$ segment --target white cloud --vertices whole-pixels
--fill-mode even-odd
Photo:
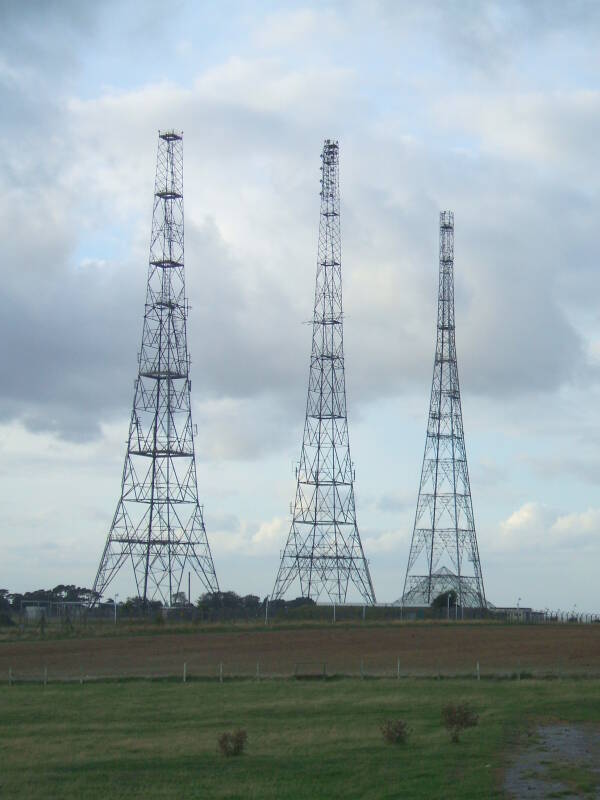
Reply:
[[[452,94],[437,103],[437,121],[449,127],[459,128],[472,137],[477,137],[481,150],[506,160],[517,160],[529,169],[541,170],[545,173],[552,171],[554,181],[561,174],[575,174],[589,185],[598,171],[596,165],[590,162],[589,154],[597,140],[600,129],[600,92],[587,89],[551,90],[522,93],[511,91],[465,95]]]
[[[375,535],[370,534],[362,535],[363,547],[365,554],[368,559],[371,554],[380,553],[396,553],[406,550],[408,554],[407,548],[410,543],[410,539],[407,535],[405,531],[392,530],[383,532]]]
[[[494,540],[498,549],[518,550],[524,552],[536,551],[536,557],[542,558],[549,553],[554,553],[559,550],[580,550],[585,549],[600,550],[600,509],[591,508],[582,512],[562,513],[543,504],[533,501],[524,504],[499,525],[500,538]]]
[[[398,597],[409,542],[386,523],[411,529],[434,347],[437,280],[437,214],[441,207],[456,210],[457,345],[470,454],[479,443],[480,481],[496,487],[493,510],[474,498],[479,529],[496,531],[506,554],[553,550],[563,556],[569,542],[592,542],[593,512],[560,513],[549,506],[586,508],[584,473],[593,481],[598,372],[588,363],[597,361],[597,172],[594,159],[600,116],[599,97],[588,76],[597,74],[598,13],[593,4],[461,3],[348,3],[249,13],[236,4],[217,22],[188,4],[180,10],[71,3],[11,3],[1,33],[0,89],[5,113],[0,138],[0,233],[3,243],[0,348],[5,377],[0,394],[0,434],[12,430],[0,463],[9,493],[10,518],[19,529],[0,532],[2,544],[27,535],[36,519],[19,510],[31,506],[32,488],[52,537],[90,578],[107,531],[119,486],[143,308],[157,128],[174,125],[185,130],[186,265],[191,306],[189,331],[201,496],[215,516],[208,535],[230,569],[239,554],[270,553],[265,565],[257,556],[251,576],[238,564],[240,582],[270,583],[288,528],[278,515],[287,509],[294,479],[279,478],[299,451],[308,369],[313,292],[318,217],[319,153],[324,136],[340,137],[346,357],[351,430],[366,417],[373,429],[363,433],[358,496],[387,497],[399,515],[406,489],[406,521],[384,516],[375,499],[358,514],[367,557],[374,552],[378,596]],[[548,479],[561,472],[566,497],[555,497],[557,485],[513,461],[517,448],[526,449],[530,465],[545,459]],[[24,553],[10,560],[10,585],[35,581]],[[422,396],[417,447],[407,409],[415,392]],[[508,515],[526,496],[539,498],[538,505]],[[172,60],[155,59],[157,37]],[[499,475],[493,461],[497,449],[507,470]]]
[[[570,541],[573,546],[577,546],[581,540],[596,544],[600,542],[600,509],[591,508],[583,512],[574,512],[563,515],[557,518],[553,524],[552,529],[553,533]]]
[[[266,17],[257,28],[254,36],[256,44],[261,47],[277,49],[310,44],[310,40],[327,38],[337,40],[343,33],[345,28],[343,19],[331,9],[317,9],[305,7],[291,10],[278,11]]]
[[[285,542],[290,525],[290,521],[281,517],[276,517],[269,521],[261,523],[258,529],[251,539],[252,548],[259,552],[277,552]]]
[[[280,552],[285,545],[290,523],[288,518],[275,517],[271,519],[255,524],[243,519],[236,522],[235,526],[227,524],[226,529],[219,526],[218,518],[214,518],[214,523],[211,527],[207,518],[208,533],[212,549],[217,555],[221,554],[225,555],[234,553],[239,556],[254,557],[273,555]]]
[[[321,70],[306,64],[292,67],[281,60],[235,56],[201,70],[189,88],[169,80],[126,91],[110,91],[85,100],[73,96],[65,108],[65,123],[55,147],[38,151],[36,164],[19,165],[35,184],[26,194],[5,198],[4,237],[9,242],[26,218],[41,227],[24,248],[28,271],[4,283],[5,305],[16,312],[6,319],[7,335],[28,342],[28,371],[14,363],[15,380],[3,399],[5,417],[23,416],[34,429],[49,428],[76,439],[97,435],[99,422],[127,412],[130,383],[138,344],[155,145],[153,130],[174,119],[185,132],[185,164],[188,288],[193,309],[189,327],[196,401],[221,398],[222,419],[213,430],[226,432],[219,446],[205,448],[218,459],[261,453],[264,440],[282,441],[276,426],[288,424],[291,398],[304,395],[309,339],[300,325],[311,313],[318,198],[318,154],[323,134],[345,119],[341,153],[347,354],[351,405],[397,394],[430,376],[435,318],[437,204],[425,186],[439,180],[440,193],[457,198],[457,333],[463,385],[482,394],[554,390],[583,370],[587,350],[556,299],[552,279],[561,268],[549,245],[541,260],[529,260],[526,243],[537,223],[538,188],[533,181],[529,196],[521,198],[520,216],[532,213],[532,230],[504,236],[515,215],[499,184],[515,185],[515,173],[485,163],[480,174],[464,175],[465,157],[442,158],[422,141],[393,140],[360,121],[374,110],[352,84],[352,69],[332,66],[324,83]],[[248,427],[249,397],[268,393],[278,409],[264,436],[228,436],[225,429]],[[62,299],[69,304],[71,315],[56,315],[49,342],[46,322]],[[96,267],[74,272],[71,263],[76,255]],[[490,169],[499,183],[492,197],[487,195]],[[115,239],[124,252],[105,258]],[[40,365],[47,369],[47,380],[39,387]],[[47,292],[33,292],[40,279],[48,285]],[[107,381],[108,364],[116,370]]]

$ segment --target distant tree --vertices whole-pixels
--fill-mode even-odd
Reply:
[[[184,592],[180,591],[173,594],[172,599],[172,606],[186,606],[188,602],[187,596]]]
[[[261,605],[259,596],[255,595],[247,595],[242,598],[243,607],[248,611],[257,614],[259,612]]]
[[[123,609],[125,613],[131,613],[139,615],[157,611],[162,608],[162,603],[157,600],[147,601],[146,604],[137,596],[127,597],[125,602],[121,604]]]
[[[41,589],[31,591],[23,593],[23,601],[26,601],[30,603],[47,604],[53,601],[53,595],[51,590]]]
[[[0,612],[8,612],[11,610],[10,595],[9,590],[4,589],[0,589]]]
[[[259,596],[253,595],[240,596],[236,593],[231,591],[222,592],[206,593],[197,600],[197,607],[204,619],[249,619],[261,616],[261,604]]]
[[[80,601],[86,604],[86,605],[90,605],[94,602],[98,602],[100,596],[98,592],[91,589],[80,589],[79,592]]]
[[[304,606],[316,605],[316,601],[309,597],[298,597],[293,600],[289,601],[284,601],[289,609]]]
[[[315,606],[316,602],[309,598],[301,597],[290,601],[280,600],[270,601],[267,596],[261,601],[259,596],[251,594],[244,596],[240,596],[233,591],[206,593],[198,598],[197,607],[203,619],[256,619],[264,616],[266,603],[269,602],[269,614],[286,613],[288,609],[293,610]]]
[[[53,603],[80,603],[86,606],[99,599],[98,593],[88,588],[77,586],[73,584],[68,585],[60,584],[51,589],[38,589],[21,593],[10,593],[6,590],[0,590],[0,610],[8,602],[13,611],[19,611],[26,605],[35,605],[48,606]]]
[[[225,591],[227,592],[216,593],[215,598],[216,602],[221,605],[221,607],[233,610],[238,610],[242,608],[243,604],[242,598],[233,591]]]
[[[21,611],[22,606],[23,596],[21,593],[12,593],[8,596],[10,601],[11,607],[13,611]]]
[[[51,592],[53,602],[63,602],[89,604],[92,599],[97,599],[98,595],[90,589],[83,587],[79,587],[75,585],[57,585]]]

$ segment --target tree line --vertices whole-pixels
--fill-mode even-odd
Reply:
[[[213,617],[226,618],[259,618],[267,612],[267,602],[269,607],[269,613],[277,614],[302,607],[316,605],[314,600],[307,598],[298,598],[288,601],[283,600],[269,601],[267,597],[261,599],[258,595],[250,594],[242,596],[232,591],[203,593],[192,606],[188,601],[187,595],[183,592],[177,592],[172,596],[171,608],[187,609],[195,608],[201,617],[209,619]],[[38,589],[21,593],[0,588],[0,613],[18,613],[28,605],[47,606],[65,604],[80,604],[87,607],[95,603],[100,607],[114,607],[114,600],[110,598],[103,602],[98,602],[98,595],[91,589],[70,584],[66,585],[61,584],[51,589]],[[164,607],[162,602],[155,600],[144,603],[139,597],[130,597],[116,604],[122,613],[139,613],[145,611],[158,611]]]
[[[52,589],[39,589],[22,593],[10,591],[6,589],[0,589],[0,612],[19,611],[26,605],[34,604],[47,605],[58,603],[79,603],[88,605],[96,595],[91,589],[74,585],[64,585],[60,584]]]

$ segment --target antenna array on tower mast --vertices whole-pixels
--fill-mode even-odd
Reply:
[[[346,406],[343,335],[339,177],[339,149],[337,141],[325,140],[322,155],[321,202],[317,269],[308,393],[302,450],[297,472],[297,485],[290,529],[271,598],[280,599],[298,578],[302,595],[316,600],[321,597],[335,603],[345,603],[350,583],[364,602],[375,603],[375,595],[357,526],[354,495],[354,470],[350,455]]]
[[[207,591],[218,591],[218,584],[198,498],[190,392],[190,362],[187,346],[187,304],[184,269],[183,154],[182,134],[173,131],[159,133],[150,253],[143,330],[120,496],[94,584],[95,597],[100,598],[121,568],[128,562],[133,569],[138,595],[144,605],[156,599],[169,607],[181,587],[186,567],[193,571]]]

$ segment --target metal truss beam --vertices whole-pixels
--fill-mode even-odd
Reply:
[[[440,213],[440,259],[436,350],[425,449],[413,533],[401,603],[405,605],[428,605],[439,595],[451,589],[455,591],[461,606],[486,607],[486,602],[475,528],[464,436],[455,340],[454,275],[454,214],[449,210]]]
[[[218,591],[218,584],[198,497],[190,393],[190,362],[187,346],[187,321],[188,305],[185,292],[184,258],[183,161],[182,134],[174,131],[159,133],[149,265],[142,339],[120,496],[94,584],[94,592],[101,598],[122,566],[129,563],[133,570],[137,593],[142,602],[158,600],[168,607],[180,589],[186,568],[193,570],[207,591]]]
[[[325,140],[322,155],[321,204],[315,298],[312,328],[312,347],[304,433],[300,460],[297,470],[297,485],[290,529],[272,594],[272,599],[281,599],[294,582],[298,581],[302,596],[344,604],[351,586],[366,603],[375,603],[375,595],[356,520],[354,489],[354,468],[351,460],[348,431],[344,364],[339,182],[339,149],[337,141]]]

